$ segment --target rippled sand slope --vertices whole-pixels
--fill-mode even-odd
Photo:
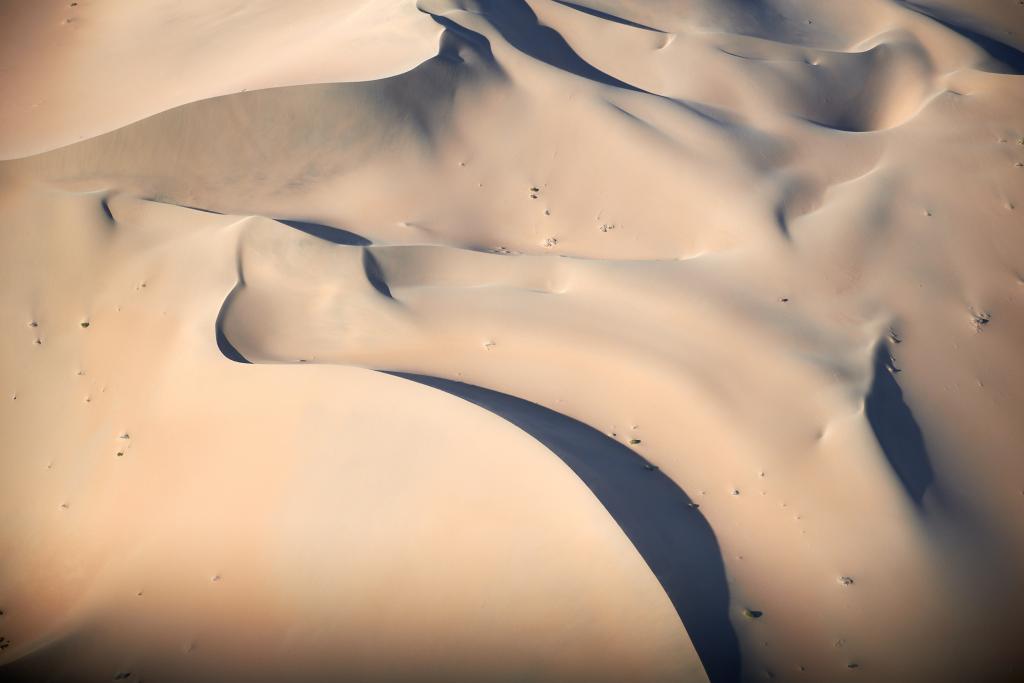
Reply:
[[[24,681],[560,681],[1012,681],[1024,676],[1019,644],[1024,543],[1024,4],[1013,0],[432,0],[84,1],[0,4],[0,680]]]

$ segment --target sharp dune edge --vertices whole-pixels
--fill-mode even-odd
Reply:
[[[1019,643],[1024,563],[1024,4],[1015,0],[677,0],[163,1],[0,3],[0,325],[0,680],[23,681],[846,681],[1011,681],[1024,679]]]

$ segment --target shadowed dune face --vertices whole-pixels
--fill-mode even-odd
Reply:
[[[536,14],[525,0],[475,0],[469,3],[446,3],[479,15],[512,47],[541,62],[579,77],[605,85],[635,91],[636,88],[601,71],[581,58],[557,31],[540,23]]]
[[[354,233],[338,228],[305,221],[278,219],[279,222],[323,240],[337,244],[360,246],[370,244],[367,239]]]
[[[628,536],[661,584],[679,615],[711,681],[740,681],[740,655],[737,640],[729,619],[728,590],[719,548],[712,531],[694,501],[669,478],[621,443],[578,421],[527,401],[479,387],[437,378],[397,373],[401,377],[438,389],[480,406],[504,418],[537,439],[568,465],[584,482]]]
[[[990,59],[983,67],[997,72],[1020,75],[1024,73],[1024,54],[1019,46],[1019,34],[1017,37],[1018,47],[994,37],[994,27],[984,28],[979,31],[971,28],[971,24],[975,23],[970,14],[941,6],[946,3],[918,3],[905,0],[900,0],[900,4],[935,21],[969,41],[985,52]],[[1011,38],[1015,36],[1010,31]]]
[[[40,54],[38,60],[9,59],[0,116],[0,157],[0,184],[0,570],[0,680],[488,682],[838,680],[856,676],[878,683],[1004,681],[1022,666],[1014,620],[1024,606],[1015,588],[1024,569],[1022,396],[1024,144],[1020,6],[995,0],[816,2],[806,0],[472,0],[153,3],[148,9],[111,2],[13,8],[0,55]]]
[[[886,349],[881,346],[875,356],[874,374],[870,390],[865,398],[866,416],[886,457],[912,501],[918,506],[922,505],[923,497],[935,480],[920,428],[903,398],[903,394],[893,374],[894,367]]]

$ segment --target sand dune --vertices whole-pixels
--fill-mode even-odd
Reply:
[[[0,158],[12,158],[45,151],[98,135],[184,103],[233,92],[301,83],[370,80],[402,73],[435,54],[439,29],[425,22],[412,4],[398,0],[315,0],[286,5],[266,0],[241,3],[224,1],[183,3],[164,0],[143,4],[118,0],[101,2],[48,3],[29,12],[19,2],[0,3],[5,32],[0,57],[9,66],[0,86]]]
[[[0,324],[0,431],[0,679],[19,681],[845,681],[1011,681],[1024,675],[1016,628],[1023,563],[1024,321],[1024,6],[1011,1],[485,0],[5,4],[4,3],[0,53]]]

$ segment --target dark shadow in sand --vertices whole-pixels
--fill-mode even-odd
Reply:
[[[392,294],[384,276],[383,272],[377,260],[370,250],[363,249],[362,263],[365,275],[370,284],[381,294],[389,298],[393,298]]]
[[[429,386],[476,404],[523,429],[563,460],[592,491],[633,543],[663,587],[681,619],[712,683],[739,682],[741,673],[739,644],[729,618],[729,593],[721,552],[712,528],[687,495],[675,482],[626,446],[579,421],[529,401],[473,385],[422,375],[393,372],[387,373]]]
[[[356,246],[365,246],[371,244],[370,240],[358,234],[338,228],[317,223],[298,220],[278,218],[272,220],[315,237],[337,244]],[[170,202],[154,199],[148,199],[147,201],[173,205],[192,210],[215,215],[225,215],[220,212],[210,209],[182,204],[174,204]],[[114,220],[109,208],[104,200],[104,209],[110,219]]]
[[[155,196],[148,196],[140,198],[144,201],[160,204],[168,205],[214,215],[225,215],[221,212],[210,209],[198,207],[190,205],[173,202],[168,199]]]
[[[598,69],[579,56],[557,31],[540,23],[537,16],[524,0],[479,0],[481,12],[508,43],[525,54],[550,65],[596,82],[638,92],[641,90]]]
[[[557,3],[594,17],[631,27],[659,33],[665,33],[664,31],[598,10],[565,0],[553,0]]]
[[[921,430],[909,407],[904,400],[902,390],[893,375],[891,358],[885,346],[881,344],[876,353],[872,385],[865,401],[866,416],[880,446],[893,470],[898,477],[903,487],[916,506],[920,507],[926,490],[934,483],[934,475]]]
[[[461,64],[465,62],[459,51],[464,48],[472,50],[485,63],[492,67],[497,68],[489,40],[481,34],[466,28],[446,17],[430,14],[431,18],[446,30],[442,37],[439,52],[437,59],[455,64]]]
[[[295,229],[318,238],[337,244],[356,246],[365,246],[371,244],[370,240],[355,233],[345,230],[321,224],[303,221],[277,218],[276,221]]]
[[[785,202],[781,202],[776,205],[774,215],[775,220],[781,234],[787,241],[792,241],[792,236],[790,231],[789,220],[787,214],[787,210]]]
[[[508,43],[534,59],[591,81],[655,97],[671,103],[708,122],[725,129],[735,129],[738,124],[729,113],[712,107],[650,92],[616,78],[592,65],[579,56],[557,31],[540,23],[538,17],[524,0],[480,0],[481,13]],[[431,14],[433,20],[445,28],[447,32],[468,42],[485,45],[487,52],[481,52],[486,62],[496,65],[487,40],[479,34],[463,27],[446,17]],[[654,31],[658,30],[625,20],[566,1],[559,0],[563,4],[602,18]],[[615,107],[625,113],[620,107]]]
[[[110,208],[109,203],[109,197],[104,197],[101,201],[101,209],[109,222],[111,223],[115,223],[117,222]]]
[[[225,215],[221,212],[210,209],[193,206],[189,205],[179,204],[171,204],[173,205],[192,210],[215,215]],[[157,200],[149,200],[152,201],[156,201],[160,203],[170,203]]]
[[[215,336],[217,345],[222,354],[229,359],[236,362],[248,364],[250,363],[233,345],[228,339],[223,330],[223,318],[232,300],[236,295],[242,285],[239,281],[227,296],[222,304],[215,323]]]
[[[933,20],[977,45],[995,61],[1011,69],[1009,73],[1018,74],[1024,74],[1024,53],[1016,48],[991,37],[972,30],[966,27],[962,21],[957,21],[948,13],[940,13],[934,9],[903,0],[902,4],[906,7]]]

